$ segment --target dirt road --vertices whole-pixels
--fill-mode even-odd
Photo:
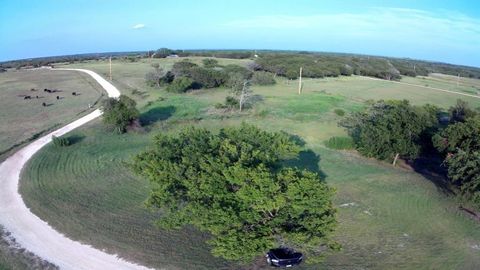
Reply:
[[[123,260],[114,255],[105,253],[90,246],[70,239],[55,230],[45,222],[31,212],[26,206],[18,192],[19,179],[21,171],[25,164],[37,151],[50,142],[53,135],[58,136],[63,135],[101,115],[101,110],[96,110],[91,113],[31,143],[8,158],[0,166],[0,224],[5,227],[22,247],[42,258],[64,269],[148,269],[148,268]],[[57,69],[61,70],[69,70],[86,73],[93,77],[107,92],[109,97],[120,97],[120,92],[110,83],[93,71],[81,69]]]

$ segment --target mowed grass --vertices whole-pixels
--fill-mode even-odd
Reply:
[[[335,239],[343,245],[342,251],[328,255],[326,261],[319,265],[303,265],[298,269],[475,269],[480,263],[480,226],[459,212],[455,200],[439,191],[429,180],[413,172],[361,157],[353,152],[331,150],[324,147],[324,142],[332,136],[345,136],[345,131],[336,124],[342,118],[334,113],[335,109],[354,111],[362,108],[364,100],[399,96],[410,99],[414,104],[433,103],[423,96],[422,89],[410,89],[405,92],[388,82],[368,81],[358,77],[330,79],[306,80],[303,94],[299,96],[294,82],[278,79],[277,85],[268,87],[253,87],[254,93],[261,97],[252,110],[244,113],[219,113],[212,109],[215,103],[222,102],[229,93],[226,89],[203,90],[182,95],[167,93],[161,90],[144,87],[143,78],[135,78],[126,71],[119,79],[123,84],[131,83],[132,88],[145,92],[144,96],[134,95],[139,104],[148,133],[116,135],[106,132],[98,120],[70,134],[80,139],[74,145],[60,149],[50,145],[40,151],[29,163],[22,175],[20,190],[27,204],[32,211],[60,231],[75,239],[118,254],[123,257],[152,267],[175,269],[233,269],[253,267],[228,262],[212,256],[205,241],[208,236],[190,227],[175,232],[157,229],[152,223],[160,215],[148,211],[143,204],[148,195],[149,186],[147,182],[131,174],[126,164],[131,161],[132,156],[150,146],[152,136],[158,133],[175,133],[190,125],[216,130],[226,126],[234,126],[247,122],[268,130],[282,130],[299,136],[305,140],[308,151],[302,152],[299,159],[287,163],[319,171],[326,181],[337,189],[335,204],[338,209],[339,224]],[[439,107],[455,103],[450,96],[435,92]],[[118,63],[118,67],[128,69],[140,63]],[[144,60],[143,69],[148,70],[149,60]],[[256,268],[266,267],[260,258]],[[77,65],[90,65],[94,70],[95,62]]]
[[[12,70],[0,74],[0,161],[13,151],[7,151],[15,145],[19,145],[31,139],[43,132],[47,131],[76,119],[92,109],[87,108],[89,104],[94,105],[103,95],[103,90],[89,75],[78,72],[67,71],[35,70]],[[61,92],[53,93],[47,93],[43,91],[44,88],[61,90]],[[24,95],[32,95],[32,100],[24,100]],[[72,96],[72,92],[78,92],[79,96]],[[42,106],[42,102],[47,103],[47,107]],[[38,91],[29,91],[33,88]],[[58,95],[61,99],[57,100]]]
[[[466,78],[448,75],[435,73],[428,76],[420,76],[415,78],[409,77],[405,77],[400,81],[404,82],[443,89],[448,90],[470,94],[477,95],[480,97],[480,80],[470,78]]]
[[[154,222],[158,215],[147,210],[143,204],[149,193],[149,185],[146,181],[132,175],[125,164],[136,153],[148,147],[151,135],[113,135],[102,131],[102,127],[97,123],[74,133],[78,137],[85,138],[76,144],[62,149],[49,146],[36,158],[31,163],[24,177],[30,180],[22,181],[21,191],[25,196],[25,201],[32,211],[57,229],[68,234],[72,238],[109,251],[130,260],[154,267],[173,269],[188,269],[194,266],[198,269],[229,269],[229,264],[210,255],[209,250],[205,243],[206,235],[190,227],[179,231],[164,231],[156,229]]]
[[[381,80],[374,80],[362,77],[354,76],[350,77],[344,77],[320,79],[310,79],[304,80],[304,92],[319,90],[329,93],[343,96],[349,99],[361,102],[368,100],[377,100],[381,99],[388,100],[395,99],[399,100],[404,99],[410,100],[413,105],[421,105],[429,103],[434,104],[443,108],[447,108],[455,104],[457,99],[463,99],[469,102],[472,108],[476,108],[480,106],[480,98],[466,97],[452,93],[448,93],[420,87],[409,85],[398,84],[394,82]],[[417,78],[406,78],[401,81],[423,86],[421,79]],[[437,87],[442,89],[461,92],[453,87]]]

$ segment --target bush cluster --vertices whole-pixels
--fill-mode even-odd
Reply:
[[[58,147],[62,147],[69,146],[70,144],[70,142],[68,138],[61,136],[62,137],[52,136],[52,141],[54,145],[54,146]]]
[[[231,96],[227,96],[225,99],[225,103],[224,104],[220,103],[215,104],[215,108],[218,109],[233,109],[238,107],[239,105],[239,100],[236,98]]]
[[[272,85],[276,83],[276,82],[272,73],[267,72],[263,71],[257,71],[259,72],[254,72],[251,80],[252,84],[259,85]]]
[[[175,78],[166,88],[166,91],[171,92],[179,93],[183,93],[190,89],[192,89],[194,82],[193,80],[187,77],[177,77],[179,78]]]
[[[127,127],[139,118],[139,112],[136,108],[136,102],[130,98],[122,94],[118,99],[116,98],[109,98],[104,101],[102,109],[103,113],[103,121],[108,127],[112,129],[118,133],[123,133],[127,131]]]
[[[345,115],[345,111],[341,109],[336,109],[335,108],[334,113],[339,116],[344,116]]]
[[[154,70],[146,74],[146,80],[148,85],[155,86],[167,85],[166,90],[172,92],[182,93],[192,89],[209,88],[222,87],[222,86],[230,88],[235,92],[241,91],[245,81],[250,81],[254,84],[263,85],[268,85],[276,83],[272,73],[261,71],[253,72],[244,67],[237,65],[233,65],[219,66],[217,60],[213,59],[203,59],[204,68],[192,62],[185,60],[174,63],[172,70],[165,73],[162,69],[157,66],[153,66]]]

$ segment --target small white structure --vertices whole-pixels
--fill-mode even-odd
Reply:
[[[175,54],[171,54],[173,55],[169,55],[165,58],[179,58],[179,56]]]

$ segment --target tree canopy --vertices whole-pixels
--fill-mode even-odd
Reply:
[[[464,122],[458,122],[449,126],[438,134],[433,137],[434,144],[440,152],[446,154],[445,163],[448,169],[448,175],[452,182],[459,187],[462,192],[473,197],[474,202],[480,205],[480,116],[466,118]]]
[[[358,150],[366,156],[373,157],[384,160],[392,160],[398,153],[402,158],[412,159],[416,158],[419,154],[421,150],[422,135],[430,129],[436,127],[438,123],[437,116],[437,111],[435,107],[431,106],[418,107],[410,105],[406,99],[402,101],[381,101],[373,103],[366,111],[354,113],[341,122],[342,126],[346,127],[356,144]]]
[[[473,116],[477,115],[477,112],[471,109],[466,101],[459,99],[458,98],[456,105],[451,107],[449,110],[450,118],[450,122],[454,123],[457,122],[465,122],[467,118],[473,117]]]
[[[181,93],[185,92],[193,87],[194,87],[194,82],[192,79],[185,77],[177,77],[166,87],[166,91],[171,92]]]
[[[128,126],[135,120],[139,118],[139,113],[136,107],[136,102],[127,96],[123,95],[118,98],[109,98],[104,101],[102,109],[103,113],[103,122],[115,131],[121,133],[125,132]]]
[[[218,66],[218,61],[215,59],[209,58],[205,58],[207,59],[203,59],[202,62],[204,66],[204,67],[209,68],[213,68],[217,66]]]
[[[335,213],[332,203],[334,192],[315,172],[282,166],[282,160],[296,158],[300,150],[300,146],[284,133],[263,131],[253,126],[244,124],[240,127],[221,129],[219,133],[213,133],[205,129],[189,128],[176,135],[159,134],[155,137],[153,148],[136,156],[132,166],[136,173],[147,178],[153,186],[147,203],[150,207],[161,209],[162,215],[157,224],[164,228],[178,228],[190,224],[210,233],[212,237],[209,241],[213,254],[230,260],[249,261],[271,248],[285,244],[302,251],[307,255],[310,262],[318,261],[321,250],[339,247],[328,238],[336,226]]]

